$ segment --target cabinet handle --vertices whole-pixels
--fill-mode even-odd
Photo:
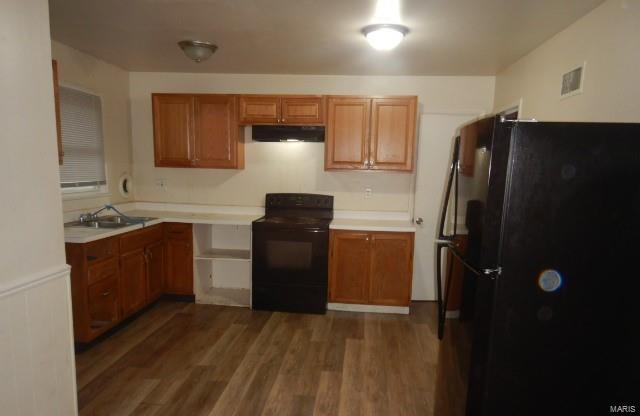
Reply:
[[[109,291],[106,291],[102,293],[101,294],[102,297],[105,297],[110,295],[111,294],[111,290],[107,290]]]

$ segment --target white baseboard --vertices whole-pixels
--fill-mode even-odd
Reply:
[[[341,311],[360,312],[382,313],[399,314],[410,314],[410,307],[393,306],[377,305],[357,304],[337,303],[328,303],[328,309],[331,310]]]

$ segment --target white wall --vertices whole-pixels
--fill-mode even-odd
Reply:
[[[59,80],[62,85],[79,88],[100,96],[102,105],[104,146],[108,187],[110,193],[101,196],[78,199],[65,197],[63,208],[64,212],[83,209],[91,209],[109,203],[117,203],[125,200],[117,190],[117,181],[124,172],[131,172],[131,151],[129,97],[129,87],[128,72],[120,68],[95,58],[58,42],[52,41],[52,57],[58,61]]]
[[[4,0],[0,6],[0,89],[2,96],[0,103],[0,175],[1,179],[0,225],[0,413],[8,415],[76,415],[75,378],[72,343],[68,268],[65,264],[53,97],[48,5],[46,0]]]
[[[531,117],[551,121],[599,121],[640,122],[640,83],[638,77],[640,66],[640,0],[608,0],[588,14],[497,75],[496,84],[495,109],[499,111],[523,98],[522,117]],[[586,61],[584,93],[560,100],[561,74]]]
[[[335,195],[335,209],[354,210],[409,211],[412,205],[413,174],[381,172],[325,172],[323,168],[323,144],[303,143],[259,143],[246,141],[246,169],[237,171],[202,169],[155,168],[153,157],[153,133],[151,103],[151,92],[332,94],[375,94],[419,95],[420,111],[443,112],[461,111],[479,113],[490,111],[493,105],[494,77],[405,77],[281,75],[194,74],[180,73],[130,73],[131,110],[134,176],[137,200],[147,201],[227,205],[262,206],[266,192],[299,192],[326,193]],[[371,187],[374,193],[370,199],[365,199],[364,189]],[[158,179],[166,180],[166,191],[155,185]],[[244,132],[250,137],[250,128]]]

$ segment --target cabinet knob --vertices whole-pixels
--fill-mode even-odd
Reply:
[[[283,123],[286,121],[283,117],[281,120],[282,124]]]
[[[109,290],[107,291],[106,291],[102,293],[101,294],[102,297],[105,297],[110,295],[111,293],[111,291]]]
[[[422,225],[423,223],[423,218],[421,217],[419,217],[415,219],[415,223],[418,225]]]

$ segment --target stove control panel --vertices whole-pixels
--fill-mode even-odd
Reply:
[[[290,193],[271,193],[266,195],[266,209],[276,208],[281,209],[320,209],[333,210],[333,196],[316,194]]]

